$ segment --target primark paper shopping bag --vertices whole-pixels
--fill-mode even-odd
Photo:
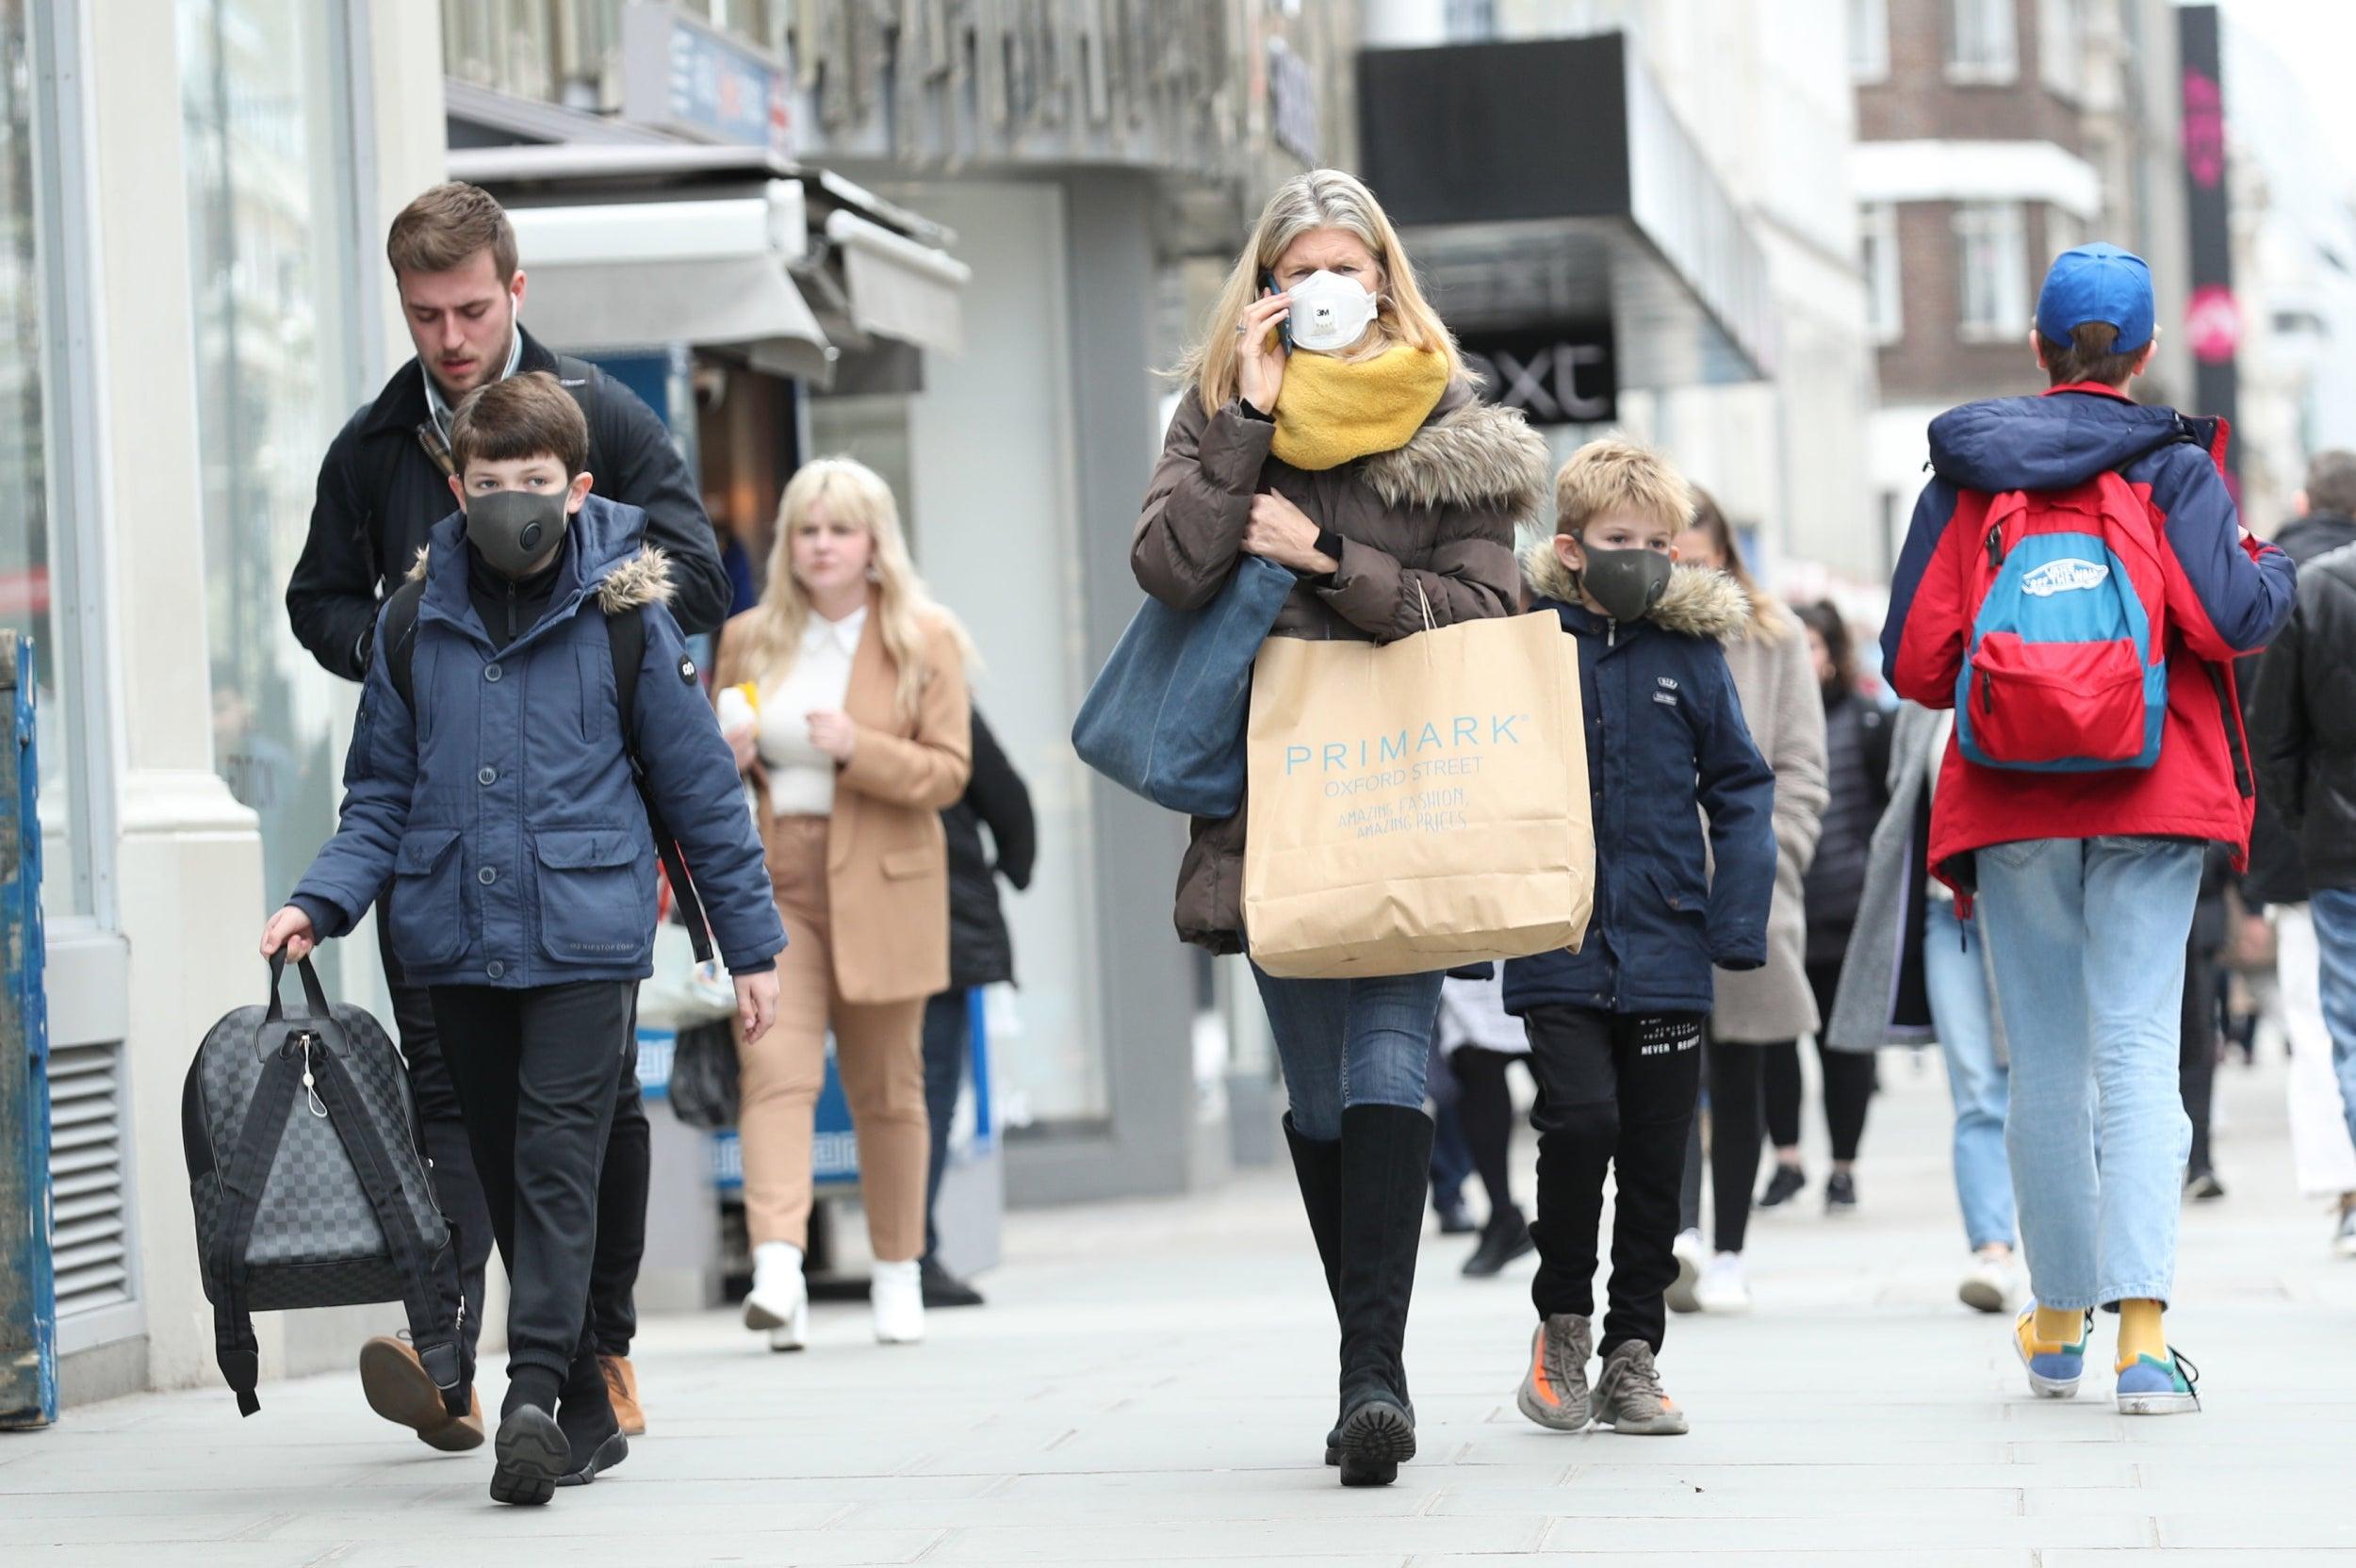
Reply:
[[[1388,645],[1271,637],[1255,664],[1249,728],[1244,913],[1251,956],[1268,973],[1292,977],[1373,976],[1427,972],[1578,946],[1593,906],[1594,854],[1576,645],[1553,614],[1530,614],[1433,629]]]

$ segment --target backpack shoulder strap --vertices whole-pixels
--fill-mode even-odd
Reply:
[[[387,674],[391,682],[405,706],[415,712],[413,664],[417,618],[425,585],[422,580],[404,580],[386,599],[383,629],[384,656],[389,661]]]
[[[682,852],[655,798],[638,751],[634,725],[636,690],[645,653],[645,623],[642,610],[635,607],[604,613],[617,697],[617,708],[627,760],[646,811],[651,832],[681,919],[689,932],[697,962],[711,962],[712,956],[707,916]]]
[[[596,366],[575,356],[561,354],[557,356],[556,372],[560,382],[581,406],[589,429],[594,449],[602,398],[603,374]]]
[[[257,1212],[303,1069],[301,1054],[283,1046],[270,1055],[252,1093],[226,1164],[218,1176],[222,1205],[212,1238],[208,1269],[217,1289],[214,1316],[217,1364],[237,1400],[242,1416],[257,1413],[258,1348],[245,1299],[247,1254]]]

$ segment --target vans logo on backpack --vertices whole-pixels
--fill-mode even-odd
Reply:
[[[2024,573],[2021,580],[2021,592],[2043,599],[2063,593],[2096,589],[2108,579],[2111,570],[2106,564],[2078,558],[2067,558],[2053,561]]]

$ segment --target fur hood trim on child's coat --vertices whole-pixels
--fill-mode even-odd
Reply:
[[[600,609],[609,615],[653,604],[670,604],[675,593],[666,553],[655,547],[642,547],[635,555],[622,560],[606,572],[597,584]],[[429,569],[431,545],[421,547],[406,576],[409,580],[423,581]]]
[[[1727,575],[1701,565],[1676,565],[1667,588],[1645,617],[1665,630],[1730,645],[1742,640],[1751,627],[1751,603],[1742,588]],[[1579,603],[1579,576],[1560,560],[1550,538],[1534,543],[1523,554],[1523,569],[1532,590],[1538,596],[1568,604]]]
[[[1469,401],[1431,418],[1403,447],[1365,459],[1360,477],[1386,507],[1449,505],[1478,508],[1502,507],[1515,522],[1533,518],[1549,489],[1547,446],[1520,412],[1478,401]]]

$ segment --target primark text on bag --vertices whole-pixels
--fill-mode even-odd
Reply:
[[[1370,976],[1428,972],[1579,946],[1591,914],[1595,860],[1576,647],[1552,615],[1524,615],[1433,629],[1389,645],[1269,638],[1252,675],[1243,915],[1252,959],[1270,974],[1291,977]]]

